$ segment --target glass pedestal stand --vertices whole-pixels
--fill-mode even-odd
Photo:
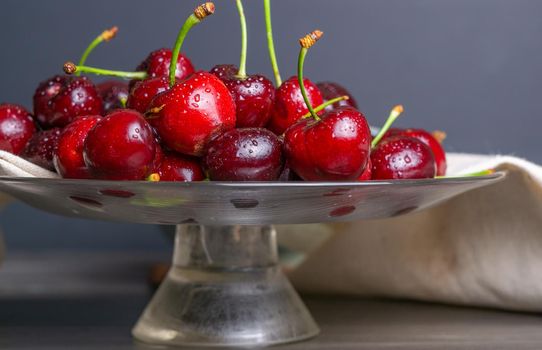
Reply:
[[[313,337],[319,333],[318,327],[298,295],[282,272],[278,262],[276,232],[272,226],[216,226],[178,225],[176,236],[172,268],[133,330],[134,337],[142,342],[154,344],[192,346],[264,346],[294,342]]]

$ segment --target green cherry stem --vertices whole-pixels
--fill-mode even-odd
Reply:
[[[495,173],[495,170],[493,169],[486,169],[488,170],[484,170],[472,173],[460,175],[442,176],[438,176],[434,178],[440,179],[455,178],[473,177],[477,177],[491,175]]]
[[[105,41],[108,42],[114,38],[118,32],[118,27],[115,26],[111,28],[104,31],[97,37],[93,40],[85,50],[80,59],[78,65],[80,66],[84,66],[87,60],[89,55],[93,52],[96,47]],[[80,72],[75,75],[79,76]]]
[[[301,92],[306,105],[311,115],[315,120],[319,121],[320,119],[313,107],[308,97],[304,83],[304,79],[303,75],[304,65],[305,59],[309,49],[311,47],[323,36],[323,32],[316,30],[311,33],[307,35],[299,40],[301,47],[298,60],[298,79]]]
[[[63,67],[64,72],[69,75],[77,73],[85,73],[89,74],[109,76],[128,79],[137,79],[141,80],[146,79],[148,75],[147,72],[135,72],[117,71],[98,68],[85,66],[79,66],[71,62],[66,62]]]
[[[282,84],[282,80],[279,69],[276,56],[273,33],[271,15],[271,7],[270,0],[264,0],[265,20],[266,24],[266,28],[268,47],[269,54],[272,67],[274,74],[277,87],[280,87]]]
[[[342,96],[340,96],[332,99],[322,104],[315,108],[314,109],[315,112],[318,113],[328,107],[338,102],[349,100],[350,97],[346,95]],[[305,119],[310,117],[313,115],[309,112],[303,116],[302,119]]]
[[[377,135],[373,140],[371,145],[373,149],[375,148],[395,121],[404,111],[404,107],[401,105],[396,105],[392,110],[386,122]]]
[[[243,5],[241,0],[236,0],[238,10],[240,19],[241,31],[241,52],[239,68],[237,75],[238,78],[244,79],[247,77],[246,68],[246,64],[248,43],[247,24],[245,15]]]
[[[171,88],[176,82],[176,72],[177,64],[180,52],[185,39],[190,30],[196,25],[200,23],[203,19],[210,15],[214,14],[215,7],[212,2],[207,2],[197,7],[191,15],[187,19],[181,28],[178,34],[174,47],[172,51],[172,55],[171,62],[169,70],[169,79]]]

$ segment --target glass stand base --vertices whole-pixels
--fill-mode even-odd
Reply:
[[[304,304],[278,266],[276,234],[272,226],[215,226],[181,225],[177,227],[173,266],[133,330],[134,337],[145,343],[180,346],[254,346],[259,347],[299,341],[316,336],[319,332],[318,327]]]

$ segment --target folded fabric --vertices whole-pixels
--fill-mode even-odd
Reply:
[[[311,293],[387,297],[490,307],[527,311],[542,311],[542,168],[519,158],[504,156],[489,156],[465,154],[449,154],[449,174],[466,174],[490,168],[507,171],[507,178],[500,183],[463,194],[429,210],[396,218],[330,225],[318,229],[315,239],[320,245],[308,244],[313,249],[308,251],[305,260],[289,274],[294,284],[301,291]],[[312,240],[310,233],[302,226],[278,227],[291,247],[300,248],[300,240]]]

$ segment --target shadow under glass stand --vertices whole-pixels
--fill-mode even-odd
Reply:
[[[142,342],[156,344],[192,346],[262,346],[280,344],[298,341],[313,337],[319,333],[319,329],[306,307],[283,273],[278,263],[276,232],[272,226],[215,226],[179,225],[177,228],[173,258],[173,266],[133,330],[134,337]]]

